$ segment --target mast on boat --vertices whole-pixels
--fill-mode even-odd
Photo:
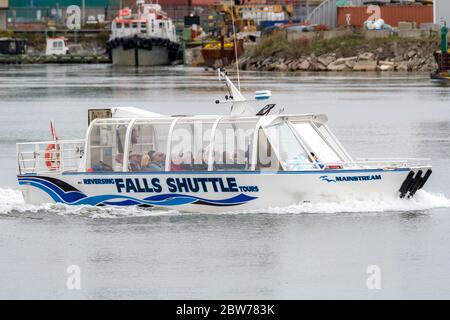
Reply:
[[[218,74],[219,80],[225,80],[229,92],[229,96],[225,96],[225,101],[221,101],[217,100],[216,103],[224,103],[231,102],[232,104],[230,113],[234,116],[253,116],[257,114],[255,108],[248,102],[258,100],[266,100],[271,97],[271,93],[269,90],[259,91],[255,91],[255,100],[248,100],[243,96],[241,92],[239,66],[239,59],[237,49],[237,38],[234,17],[234,2],[231,0],[231,9],[232,25],[234,44],[236,64],[237,82],[238,86],[236,87],[233,82],[229,78],[225,70],[218,68]],[[272,105],[271,109],[276,105]]]

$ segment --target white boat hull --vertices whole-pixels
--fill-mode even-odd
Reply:
[[[352,170],[256,172],[241,171],[237,172],[212,171],[198,172],[129,172],[75,173],[28,175],[17,176],[26,203],[34,204],[51,203],[62,203],[70,205],[88,205],[101,206],[105,205],[122,206],[140,205],[167,208],[190,212],[210,212],[263,209],[271,207],[279,207],[306,202],[333,201],[352,199],[360,200],[399,197],[399,190],[411,170],[415,173],[421,169],[424,173],[429,167],[403,168],[392,170],[370,169]]]

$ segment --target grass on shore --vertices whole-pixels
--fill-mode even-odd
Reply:
[[[346,57],[355,55],[358,51],[365,50],[372,50],[396,43],[399,44],[413,45],[415,44],[420,46],[438,41],[437,37],[414,39],[408,39],[396,37],[366,39],[363,34],[358,33],[349,36],[345,36],[328,39],[319,38],[310,41],[305,38],[301,38],[297,40],[287,40],[284,32],[276,32],[271,35],[262,38],[249,54],[250,57],[270,57],[268,56],[283,58],[296,58],[313,54],[319,56],[328,53],[334,53]]]

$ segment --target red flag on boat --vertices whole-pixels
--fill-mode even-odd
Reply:
[[[58,140],[58,138],[56,134],[55,128],[53,122],[54,121],[50,121],[50,127],[53,140],[56,141]]]

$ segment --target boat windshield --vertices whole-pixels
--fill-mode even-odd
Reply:
[[[329,140],[333,140],[324,138],[325,132],[322,133],[316,125],[310,121],[293,123],[292,122],[292,126],[300,137],[306,148],[312,152],[317,160],[323,163],[342,163],[343,160],[334,149],[331,145]]]
[[[271,169],[277,168],[274,166],[273,161],[278,161],[282,168],[282,169],[290,171],[314,169],[319,166],[315,163],[314,163],[299,139],[297,138],[288,122],[286,120],[282,120],[264,127],[265,134],[268,141],[267,146],[267,153],[264,152],[264,147],[261,143],[262,138],[260,134],[260,148],[258,156],[259,158],[258,163],[269,163]]]

